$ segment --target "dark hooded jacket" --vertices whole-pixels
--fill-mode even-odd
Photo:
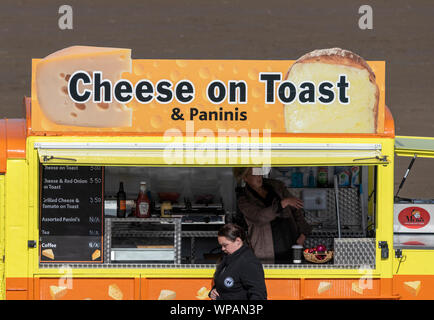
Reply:
[[[233,253],[229,255],[225,255],[220,263],[217,267],[214,276],[214,284],[213,289],[216,289],[219,295],[216,299],[221,300],[267,300],[267,293],[265,284],[264,273],[262,265],[248,245],[244,245]]]

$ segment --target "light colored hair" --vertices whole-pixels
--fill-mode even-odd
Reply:
[[[233,170],[233,174],[237,181],[237,182],[241,182],[242,180],[247,174],[250,168],[251,167],[234,167]]]

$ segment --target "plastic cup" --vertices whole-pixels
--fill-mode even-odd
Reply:
[[[292,246],[293,256],[293,263],[296,264],[301,264],[302,262],[302,258],[303,246],[299,245],[294,245]]]

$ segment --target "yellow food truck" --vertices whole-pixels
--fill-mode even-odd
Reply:
[[[240,186],[233,175],[233,167],[255,167],[268,177],[281,180],[294,195],[303,199],[305,219],[314,228],[304,244],[306,249],[325,246],[331,254],[326,261],[305,258],[301,263],[263,264],[269,300],[336,299],[434,299],[434,242],[433,201],[394,198],[394,156],[433,157],[434,138],[396,137],[391,113],[385,104],[385,61],[369,61],[377,88],[375,109],[351,112],[360,104],[357,94],[365,84],[352,69],[326,73],[329,91],[322,91],[322,98],[331,98],[332,89],[336,99],[320,105],[302,100],[310,93],[301,89],[323,83],[324,79],[304,78],[304,86],[291,79],[297,60],[131,60],[129,49],[72,47],[33,61],[32,96],[23,99],[27,119],[4,119],[0,121],[0,299],[146,300],[167,299],[208,300],[217,261],[222,253],[217,241],[219,227],[240,218],[236,191]],[[148,217],[138,217],[138,194],[145,181]],[[350,122],[361,119],[361,130],[343,129],[340,124]],[[119,206],[119,191],[125,191],[125,201]],[[374,120],[374,126],[368,124],[365,113]],[[349,86],[345,87],[343,71]]]

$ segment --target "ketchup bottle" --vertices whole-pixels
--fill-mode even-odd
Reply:
[[[135,214],[137,218],[149,218],[150,216],[150,201],[146,191],[146,182],[140,182],[140,189],[136,202],[136,207]]]

